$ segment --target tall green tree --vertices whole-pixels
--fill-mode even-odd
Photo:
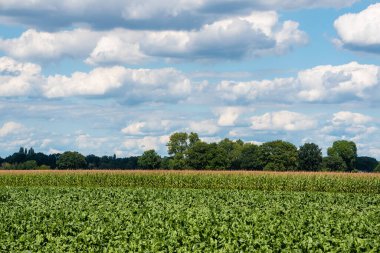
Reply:
[[[81,154],[77,152],[76,152],[67,151],[62,154],[59,157],[57,161],[57,167],[60,169],[83,169],[87,167],[87,165],[85,157]]]
[[[357,156],[357,148],[355,143],[351,141],[343,140],[338,140],[340,141],[335,141],[332,146],[327,149],[328,156],[338,156],[342,158],[346,165],[348,171],[352,171],[355,167],[356,160]]]
[[[187,150],[187,167],[191,169],[195,169],[199,170],[206,169],[209,163],[209,151],[210,147],[208,143],[201,141],[199,141],[195,143]]]
[[[161,164],[161,157],[157,154],[155,150],[151,149],[153,150],[148,150],[143,153],[138,159],[138,167],[142,169],[159,169]]]
[[[198,142],[200,141],[198,134],[194,133],[193,132],[189,134],[183,132],[179,132],[171,135],[167,144],[168,150],[168,154],[172,156],[169,162],[169,167],[172,169],[184,169],[188,167],[187,158],[187,152],[190,147],[194,145]]]
[[[226,154],[226,159],[225,158],[222,160],[226,160],[226,165],[226,169],[235,170],[241,169],[240,168],[241,161],[240,160],[244,144],[241,140],[233,141],[226,138],[224,139],[218,143],[218,149],[225,154]]]
[[[255,144],[251,143],[244,143],[241,154],[239,159],[240,161],[240,168],[246,170],[258,170],[262,169],[259,159],[259,148],[260,147]]]
[[[263,170],[276,171],[292,171],[297,170],[298,164],[298,154],[296,146],[291,143],[280,140],[276,140],[278,141],[267,142],[259,146],[258,156],[259,160],[260,166]]]
[[[306,143],[300,147],[298,151],[299,165],[299,169],[303,171],[318,171],[321,169],[322,163],[322,152],[318,145],[313,143]]]

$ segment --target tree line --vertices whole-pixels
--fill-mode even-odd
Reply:
[[[36,153],[33,148],[28,149],[23,147],[17,152],[4,159],[0,158],[1,169],[122,169],[126,170],[137,169],[183,169],[206,170],[254,170],[277,171],[333,171],[352,172],[356,171],[369,172],[380,172],[380,164],[375,158],[364,156],[358,156],[356,144],[352,141],[342,140],[335,141],[327,151],[327,156],[323,157],[321,148],[316,143],[306,143],[298,148],[292,143],[281,140],[267,142],[260,145],[240,140],[231,140],[227,138],[217,142],[208,143],[201,140],[197,133],[178,132],[171,135],[167,144],[169,156],[162,157],[154,150],[147,150],[140,156],[133,156],[119,159],[115,156],[100,156],[92,155],[84,156],[77,152],[68,151],[61,154],[52,154]]]

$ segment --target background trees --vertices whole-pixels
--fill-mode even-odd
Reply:
[[[60,155],[57,161],[57,165],[59,169],[81,169],[86,168],[87,164],[86,160],[84,156],[77,152],[75,152],[67,151]]]
[[[317,171],[321,169],[322,161],[322,152],[318,145],[317,145],[313,143],[306,143],[300,147],[298,151],[298,156],[299,162],[298,160],[299,166],[299,170],[308,171]]]
[[[258,156],[259,148],[257,145],[250,143],[244,143],[242,147],[242,150],[240,156],[240,169],[247,170],[258,170],[262,169],[261,164],[261,163]]]
[[[332,147],[328,148],[327,152],[328,156],[333,157],[341,157],[344,162],[346,166],[346,170],[351,171],[355,169],[355,165],[357,156],[357,148],[355,143],[351,141],[343,140],[338,140],[340,141],[335,141],[332,146]]]
[[[146,150],[138,159],[138,163],[137,161],[138,167],[138,168],[143,169],[159,169],[161,164],[161,157],[157,154],[155,150]]]
[[[374,171],[377,165],[378,165],[378,161],[375,158],[364,156],[360,157],[358,157],[356,158],[356,162],[355,166],[356,170],[369,172]]]
[[[85,157],[77,152],[66,152],[62,154],[51,154],[47,155],[40,152],[36,153],[33,148],[29,149],[22,147],[16,152],[4,159],[0,158],[1,169],[77,169],[81,168],[96,169],[185,169],[208,170],[262,170],[285,171],[293,170],[312,171],[343,171],[380,172],[380,165],[375,158],[364,156],[358,157],[355,142],[343,140],[336,141],[327,149],[328,156],[322,158],[321,148],[317,144],[311,143],[305,143],[297,149],[293,144],[280,140],[268,142],[258,145],[240,140],[231,140],[226,138],[218,142],[203,142],[196,133],[179,132],[171,135],[167,144],[169,156],[163,158],[154,150],[147,150],[140,156],[133,156],[120,158],[115,155],[100,157],[92,154]]]
[[[298,154],[296,146],[290,143],[280,140],[276,140],[278,141],[267,142],[259,146],[258,153],[258,157],[261,169],[266,170],[275,170],[280,171],[293,170],[297,170],[298,164]]]

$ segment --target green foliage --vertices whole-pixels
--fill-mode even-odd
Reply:
[[[262,192],[235,190],[154,189],[92,188],[41,188],[0,188],[0,248],[2,252],[197,252],[379,252],[380,248],[379,214],[380,195],[313,193]]]
[[[240,167],[241,169],[250,170],[259,170],[260,168],[260,162],[258,157],[259,153],[259,148],[257,145],[249,143],[245,143],[242,148],[242,150],[240,158]]]
[[[188,168],[186,153],[187,153],[188,149],[200,141],[198,134],[194,133],[192,133],[188,134],[183,132],[179,132],[171,135],[167,144],[168,150],[168,154],[172,156],[170,157],[172,158],[169,162],[169,168],[172,169],[183,169]]]
[[[59,169],[82,169],[86,168],[87,165],[86,160],[84,156],[77,152],[66,151],[61,155],[60,155],[57,161],[57,165]]]
[[[30,160],[25,162],[13,164],[10,163],[6,163],[2,164],[2,169],[9,170],[35,170],[40,168],[37,164],[37,162],[33,160]]]
[[[343,159],[339,156],[329,156],[323,158],[322,167],[324,171],[339,171],[344,172],[342,171],[347,171],[347,166]]]
[[[355,164],[357,156],[357,150],[356,145],[354,142],[345,140],[338,140],[340,141],[335,141],[332,146],[327,150],[328,156],[337,156],[341,157],[346,165],[347,170],[350,171],[354,169],[355,169]]]
[[[363,156],[361,157],[357,157],[355,166],[357,170],[362,171],[368,172],[372,172],[376,167],[378,165],[378,161],[375,158]]]
[[[374,170],[374,172],[375,172],[379,173],[380,171],[380,161]]]
[[[161,162],[161,157],[157,154],[155,150],[148,150],[144,152],[143,155],[138,158],[138,167],[142,169],[156,169],[160,168]]]
[[[278,141],[267,142],[259,146],[258,154],[258,158],[260,163],[260,167],[265,170],[272,171],[270,170],[283,171],[288,170],[292,171],[293,170],[297,170],[298,164],[298,152],[296,147],[292,144],[288,142],[277,140]]]
[[[56,173],[54,170],[42,173],[31,173],[25,174],[21,173],[6,173],[0,174],[0,186],[11,187],[19,187],[24,186],[37,187],[41,186],[58,187],[64,186],[77,187],[142,187],[171,188],[224,189],[242,189],[253,190],[276,191],[343,192],[350,193],[373,193],[380,194],[380,177],[369,174],[354,175],[350,174],[303,173],[233,173],[227,172],[223,173],[213,172],[132,172],[114,172],[110,173],[104,172],[93,172],[71,171]]]
[[[313,143],[306,143],[300,147],[298,151],[299,165],[299,169],[303,171],[318,171],[321,169],[322,161],[322,152],[318,145],[317,145]]]
[[[204,169],[208,166],[209,162],[208,151],[209,153],[209,144],[206,143],[201,141],[197,141],[199,142],[194,143],[191,148],[188,149],[186,153],[187,157],[187,164],[188,168],[195,169]]]
[[[182,133],[175,133],[170,136],[169,141],[167,144],[168,150],[168,154],[171,155],[176,155],[183,156],[183,155],[188,148],[188,134],[186,133],[180,132]]]
[[[230,140],[227,138],[224,139],[218,143],[218,148],[224,157],[222,157],[224,161],[221,162],[225,164],[224,169],[236,170],[240,169],[241,164],[241,160],[243,148],[244,143],[240,140],[234,141]]]

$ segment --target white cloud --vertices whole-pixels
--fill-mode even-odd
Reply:
[[[219,130],[219,128],[213,120],[205,120],[201,121],[193,121],[189,122],[189,130],[193,132],[199,133],[201,135],[211,135],[216,134]]]
[[[145,126],[146,125],[145,122],[137,122],[132,124],[131,124],[126,127],[122,129],[122,133],[126,134],[127,135],[138,135],[142,134],[142,130]]]
[[[336,101],[343,100],[347,97],[353,97],[359,99],[368,99],[372,94],[372,88],[379,86],[379,67],[374,65],[362,65],[355,62],[352,62],[348,64],[337,66],[325,65],[327,66],[319,66],[308,70],[302,71],[298,74],[298,80],[301,86],[301,90],[298,94],[299,98],[306,101]]]
[[[130,138],[124,141],[123,146],[129,151],[135,152],[135,154],[137,149],[139,152],[148,150],[153,149],[157,151],[164,150],[165,146],[169,139],[169,136],[146,136],[142,138]]]
[[[295,80],[292,78],[278,78],[278,79],[258,81],[239,82],[231,81],[223,81],[218,84],[217,89],[221,94],[221,97],[227,100],[231,101],[235,101],[240,103],[245,102],[250,102],[264,100],[278,100],[283,101],[292,100],[293,94],[295,87]]]
[[[346,124],[357,125],[365,124],[370,122],[374,119],[373,118],[359,113],[355,113],[348,111],[343,111],[333,114],[333,118],[332,121],[333,125],[342,125]]]
[[[337,32],[340,39],[336,41],[339,45],[341,45],[346,48],[354,50],[359,50],[377,53],[380,53],[380,2],[369,6],[364,10],[358,13],[351,13],[340,16],[334,23],[334,26]]]
[[[271,80],[241,82],[227,81],[223,81],[218,84],[217,89],[225,100],[241,103],[243,102],[266,101],[276,101],[288,103],[299,102],[330,102],[337,103],[355,100],[378,100],[378,90],[380,83],[380,68],[375,65],[363,65],[356,62],[352,62],[347,64],[337,66],[325,65],[319,66],[298,72],[297,77],[293,78],[279,78]]]
[[[64,27],[83,25],[99,28],[127,27],[137,29],[177,29],[181,30],[186,29],[190,30],[198,27],[211,20],[214,21],[226,17],[238,14],[246,14],[255,10],[276,10],[310,8],[327,7],[332,7],[337,8],[349,6],[359,0],[296,0],[292,1],[274,0],[258,0],[254,1],[250,0],[243,0],[236,3],[229,0],[163,0],[159,1],[155,0],[134,1],[118,0],[114,0],[110,3],[105,1],[96,0],[76,1],[47,0],[29,1],[2,0],[0,10],[0,19],[2,22],[23,24],[29,26],[38,27],[48,29],[58,29]],[[44,14],[44,18],[40,17]]]
[[[4,125],[0,127],[0,137],[5,137],[9,135],[16,134],[25,129],[25,128],[22,124],[15,122],[11,121],[3,124]]]
[[[198,84],[192,82],[182,73],[172,68],[152,69],[133,69],[120,66],[94,68],[91,72],[74,72],[70,76],[60,75],[42,76],[40,66],[35,64],[18,62],[8,57],[0,57],[0,97],[37,96],[49,98],[57,98],[75,96],[109,96],[116,97],[123,102],[129,103],[152,102],[163,102],[184,100],[191,95],[194,87],[194,92],[199,92],[203,89],[198,89]]]
[[[298,23],[289,20],[281,22],[276,12],[272,11],[259,12],[255,11],[248,15],[228,17],[207,23],[197,29],[176,31],[172,30],[162,30],[158,31],[146,30],[134,30],[118,28],[105,31],[94,31],[87,28],[78,28],[73,30],[53,32],[44,32],[31,29],[26,31],[19,38],[5,39],[0,39],[0,50],[13,58],[32,61],[56,61],[66,57],[78,59],[83,59],[86,63],[95,65],[108,64],[136,64],[161,58],[168,59],[195,59],[199,60],[222,59],[237,59],[245,57],[254,57],[271,54],[283,54],[295,46],[302,45],[308,41],[305,33],[298,29]]]
[[[95,46],[102,33],[93,31],[86,29],[77,29],[69,31],[62,31],[53,33],[36,31],[33,28],[23,33],[19,38],[7,39],[0,39],[0,50],[4,51],[10,56],[16,59],[29,60],[36,60],[43,61],[58,60],[64,57],[70,57],[75,58],[86,57],[92,50]]]
[[[317,122],[313,119],[305,115],[299,113],[287,111],[277,111],[279,112],[265,113],[264,115],[251,117],[251,121],[252,125],[251,128],[255,130],[278,130],[293,131],[308,130],[313,128],[316,126]]]
[[[97,68],[88,73],[78,72],[74,72],[70,77],[59,75],[49,76],[45,85],[43,85],[43,91],[45,96],[49,98],[60,97],[74,96],[83,95],[103,95],[110,90],[118,88],[122,86],[127,71],[125,68],[118,66],[110,68]]]
[[[239,107],[225,107],[221,108],[218,108],[217,113],[219,115],[218,124],[220,126],[234,126],[236,121],[239,117],[243,110],[243,108]]]
[[[127,30],[116,30],[101,39],[86,62],[93,64],[97,64],[113,62],[118,62],[131,64],[145,60],[149,57],[155,57],[208,60],[209,59],[253,57],[261,55],[283,53],[294,46],[306,44],[307,40],[306,34],[298,29],[298,23],[291,21],[279,22],[277,13],[272,11],[266,12],[254,12],[247,16],[242,16],[224,19],[202,26],[199,30],[183,31],[143,31],[139,32]]]
[[[38,94],[38,89],[37,85],[40,80],[40,73],[41,69],[38,65],[30,63],[26,63],[18,62],[8,57],[0,57],[0,96],[18,96]]]

